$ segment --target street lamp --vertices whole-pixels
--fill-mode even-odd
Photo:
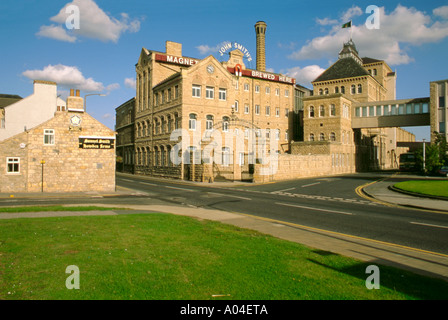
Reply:
[[[84,100],[84,110],[86,113],[86,101],[88,96],[96,95],[101,96],[106,96],[105,94],[95,93],[93,94],[89,94],[85,95]]]
[[[427,139],[422,139],[423,141],[423,171],[425,174],[425,156],[426,158],[425,152],[425,148],[426,150],[425,145],[425,140]]]

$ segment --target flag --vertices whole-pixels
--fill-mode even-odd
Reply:
[[[342,25],[342,28],[351,28],[351,25],[352,21],[350,21]]]

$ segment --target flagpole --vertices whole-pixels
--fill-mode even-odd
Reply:
[[[353,30],[352,25],[352,20],[350,20],[350,41],[352,41],[352,35],[353,31],[351,30]]]

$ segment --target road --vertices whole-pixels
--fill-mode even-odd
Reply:
[[[117,175],[117,186],[134,190],[134,195],[94,198],[83,198],[83,203],[104,203],[120,205],[131,204],[169,204],[179,206],[191,206],[252,215],[319,229],[390,243],[448,255],[448,214],[413,209],[386,206],[360,197],[355,191],[358,186],[380,179],[373,174],[353,174],[341,176],[314,178],[257,185],[251,184],[203,184],[178,181],[154,179],[146,177],[127,175]],[[29,199],[6,200],[2,199],[0,205],[10,205],[33,204],[35,200]],[[40,204],[63,203],[75,203],[81,200],[73,198],[61,200],[40,199]]]

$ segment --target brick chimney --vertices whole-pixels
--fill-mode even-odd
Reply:
[[[259,71],[265,71],[266,67],[265,48],[265,36],[267,25],[266,23],[262,21],[258,21],[255,25],[256,37],[256,69]]]
[[[70,89],[70,95],[67,99],[67,104],[66,102],[67,110],[69,111],[82,112],[86,111],[84,109],[84,100],[80,95],[80,90],[76,90],[76,94],[74,89]]]

